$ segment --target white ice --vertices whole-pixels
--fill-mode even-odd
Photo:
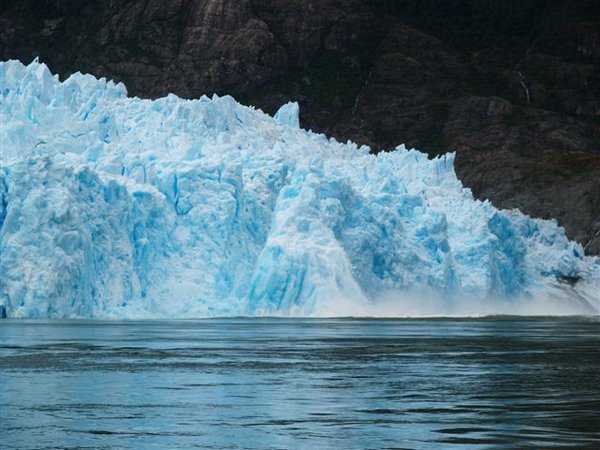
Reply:
[[[368,148],[339,142],[298,128],[298,104],[288,103],[273,117],[237,103],[230,96],[184,100],[172,95],[154,101],[128,97],[124,85],[76,73],[62,82],[42,63],[0,62],[1,167],[0,171],[1,281],[0,305],[8,317],[87,317],[110,318],[166,317],[190,318],[223,315],[414,315],[512,313],[596,313],[600,305],[600,259],[584,256],[581,245],[568,240],[556,222],[532,219],[515,210],[502,212],[488,202],[477,201],[455,176],[452,153],[433,159],[402,146],[389,153],[370,154]]]

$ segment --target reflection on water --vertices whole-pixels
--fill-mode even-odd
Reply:
[[[542,447],[591,448],[600,446],[600,322],[593,318],[531,319],[522,318],[411,320],[356,320],[254,319],[183,321],[113,322],[67,321],[1,321],[1,333],[1,449],[155,449],[226,448],[251,449],[282,448],[331,449],[354,448],[503,448]]]

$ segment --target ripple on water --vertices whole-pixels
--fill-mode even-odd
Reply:
[[[506,318],[488,319],[379,320],[223,319],[192,321],[108,322],[1,321],[0,365],[2,413],[0,427],[3,449],[92,448],[96,449],[207,448],[261,449],[266,448],[496,448],[545,447],[600,448],[600,325],[596,319]]]

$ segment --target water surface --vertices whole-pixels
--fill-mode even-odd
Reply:
[[[407,319],[403,320],[343,319],[216,319],[189,321],[103,322],[95,321],[0,321],[1,449],[181,449],[204,448],[250,449],[515,448],[600,448],[600,322],[593,318],[502,318],[482,319]]]

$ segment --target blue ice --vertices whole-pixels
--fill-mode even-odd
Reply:
[[[568,240],[556,222],[530,218],[516,210],[506,211],[475,199],[455,176],[453,152],[433,159],[404,146],[376,155],[350,142],[345,144],[299,128],[297,103],[286,103],[273,118],[259,110],[241,105],[229,96],[185,100],[172,95],[154,101],[128,97],[125,85],[77,73],[62,81],[42,63],[0,62],[1,167],[0,171],[1,281],[0,305],[9,317],[96,317],[100,318],[197,317],[237,315],[281,315],[322,316],[478,313],[560,312],[563,305],[578,305],[589,313],[600,306],[600,260],[585,256],[581,245]],[[574,286],[561,282],[567,277],[580,280]]]

